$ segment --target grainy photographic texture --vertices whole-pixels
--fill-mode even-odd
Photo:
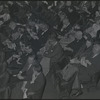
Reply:
[[[100,77],[100,1],[58,1],[39,1],[0,1],[0,99],[70,99],[100,99],[100,81],[99,83]]]

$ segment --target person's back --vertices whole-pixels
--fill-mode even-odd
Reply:
[[[37,64],[33,65],[33,70],[32,68],[33,74],[31,75],[32,77],[31,76],[32,80],[28,81],[27,80],[26,88],[28,89],[26,93],[28,98],[31,99],[41,99],[44,91],[45,86],[45,82],[46,82],[44,74],[42,72],[42,68],[40,64]]]
[[[42,99],[42,97],[44,90],[46,81],[44,76],[42,72],[38,75],[38,76],[33,84],[31,84],[29,90],[28,88],[28,92],[33,92],[34,94],[28,98],[33,99]]]

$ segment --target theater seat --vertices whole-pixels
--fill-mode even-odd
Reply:
[[[58,72],[56,78],[57,76],[57,84],[59,89],[56,89],[60,91],[58,91],[59,95],[59,98],[62,99],[64,97],[69,97],[71,93],[72,89],[72,86],[76,76],[76,73],[74,74],[73,75],[69,80],[70,81],[66,81],[61,77],[63,76],[59,73]]]
[[[70,59],[70,55],[66,54],[66,52],[64,52],[63,56],[59,59],[58,64],[60,70],[61,70],[69,63]]]

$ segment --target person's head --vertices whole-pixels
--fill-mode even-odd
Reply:
[[[100,43],[96,43],[93,45],[93,49],[92,50],[94,54],[100,53]]]
[[[32,54],[33,50],[31,45],[29,45],[25,47],[25,52],[28,54]]]
[[[80,27],[77,23],[77,25],[75,25],[75,29],[80,29]]]
[[[87,48],[91,46],[92,44],[93,43],[89,40],[87,40],[86,43]]]
[[[66,14],[64,12],[60,11],[58,14],[62,21],[66,16]]]
[[[96,2],[97,1],[91,1],[91,5],[94,6],[95,6]]]
[[[33,66],[33,72],[37,72],[38,73],[42,72],[42,66],[41,68],[40,64],[37,64]]]
[[[86,36],[85,40],[86,38],[86,44],[87,48],[91,46],[93,44],[93,40],[90,34],[86,34],[85,36]]]
[[[71,1],[66,1],[66,6],[71,6]]]
[[[18,30],[18,32],[24,32],[25,29],[23,27],[19,27]]]
[[[31,53],[28,57],[28,63],[30,64],[34,63],[35,59],[36,59],[36,55],[34,54],[31,55]]]
[[[48,39],[57,39],[57,33],[55,32],[51,32],[55,30],[50,30],[51,33],[53,33],[49,35]]]
[[[49,44],[52,45],[57,41],[57,34],[54,32],[51,34],[50,35],[48,38]]]
[[[75,37],[78,41],[79,40],[82,38],[83,33],[80,31],[79,31],[75,33]]]

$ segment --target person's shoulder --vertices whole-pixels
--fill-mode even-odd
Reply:
[[[34,65],[36,65],[40,66],[39,60],[38,62],[37,59],[34,63]]]
[[[45,77],[43,73],[44,72],[40,72],[40,76],[43,77]]]
[[[77,33],[82,34],[83,34],[81,30],[77,31]]]
[[[38,79],[42,80],[40,81],[42,82],[43,81],[44,82],[45,81],[45,77],[43,73],[44,72],[40,72],[39,77],[38,75]]]
[[[60,49],[61,48],[62,50],[62,47],[60,43],[61,42],[57,42],[56,47]]]
[[[57,46],[61,46],[60,42],[57,41],[56,47]]]

